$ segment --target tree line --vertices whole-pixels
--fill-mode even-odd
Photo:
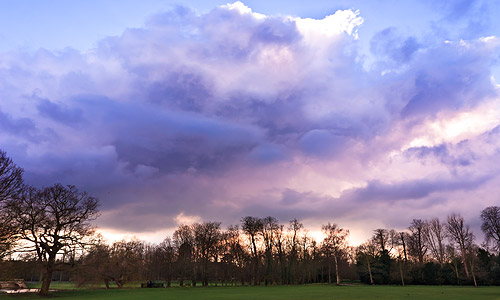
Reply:
[[[109,244],[94,234],[95,228],[90,224],[98,215],[98,200],[74,187],[57,184],[41,189],[25,186],[22,180],[22,170],[9,159],[4,152],[0,152],[0,252],[2,276],[33,278],[40,274],[43,281],[42,289],[47,291],[51,281],[55,279],[73,280],[82,285],[104,283],[108,288],[112,284],[122,287],[132,281],[160,280],[171,286],[174,281],[182,286],[231,285],[262,285],[320,283],[341,283],[345,280],[376,284],[445,284],[500,285],[500,206],[487,207],[481,212],[482,230],[486,238],[482,245],[477,244],[473,233],[463,217],[452,213],[444,221],[437,218],[428,220],[414,219],[405,230],[375,229],[371,238],[357,247],[349,244],[349,231],[332,222],[322,225],[323,241],[316,241],[300,221],[295,218],[284,224],[273,217],[244,216],[238,224],[223,229],[220,222],[203,222],[180,226],[159,244],[151,244],[137,239],[117,241]]]

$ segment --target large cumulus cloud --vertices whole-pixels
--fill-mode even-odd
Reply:
[[[360,53],[357,29],[364,23],[359,11],[348,10],[338,11],[320,20],[283,16],[268,16],[257,13],[238,1],[200,14],[188,8],[180,7],[151,17],[144,27],[127,29],[122,35],[101,40],[93,50],[83,53],[70,49],[52,52],[41,49],[33,53],[13,52],[0,54],[0,145],[25,169],[28,182],[40,186],[60,182],[77,185],[101,198],[103,214],[99,221],[103,228],[133,232],[149,232],[174,227],[184,220],[220,220],[229,225],[246,215],[275,215],[284,222],[293,217],[301,218],[313,226],[332,220],[355,228],[360,236],[370,235],[371,228],[359,225],[404,227],[415,217],[444,216],[452,211],[470,212],[467,196],[479,198],[483,206],[491,204],[494,197],[483,197],[485,191],[496,191],[498,168],[493,167],[500,146],[497,126],[500,119],[498,88],[492,79],[490,69],[498,54],[499,40],[495,37],[474,37],[467,39],[426,39],[400,33],[397,28],[387,28],[370,37],[373,65],[367,68]],[[462,18],[459,6],[449,18]],[[456,119],[471,126],[456,126]],[[400,217],[406,207],[408,218]],[[476,118],[487,112],[489,118]],[[388,219],[388,211],[397,215]]]

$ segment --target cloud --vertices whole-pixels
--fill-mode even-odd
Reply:
[[[0,128],[4,131],[2,132],[7,132],[11,134],[15,134],[26,135],[30,136],[36,129],[34,122],[28,118],[14,118],[4,113],[0,109]]]
[[[346,192],[346,197],[352,199],[351,201],[361,202],[380,201],[388,202],[404,200],[411,200],[424,198],[436,192],[462,190],[475,189],[492,178],[487,177],[485,178],[455,178],[450,180],[442,179],[424,179],[388,184],[377,181],[369,182],[366,187],[354,189],[354,190]]]
[[[237,1],[200,14],[188,8],[180,7],[152,16],[142,28],[128,28],[119,36],[103,38],[92,51],[82,53],[68,48],[56,53],[41,49],[32,53],[14,52],[0,54],[0,92],[2,99],[0,114],[0,144],[25,170],[29,184],[44,186],[57,182],[74,184],[101,198],[103,214],[99,221],[104,228],[141,232],[176,227],[180,221],[219,220],[228,223],[238,222],[244,215],[275,216],[284,221],[297,217],[316,225],[337,218],[353,226],[363,218],[380,224],[391,212],[402,214],[405,205],[414,209],[413,214],[424,213],[425,206],[442,215],[454,208],[451,200],[458,193],[477,195],[484,189],[495,193],[499,138],[494,128],[500,121],[498,88],[491,79],[491,66],[498,57],[499,42],[497,37],[475,37],[465,40],[417,35],[405,35],[400,28],[387,28],[370,37],[374,66],[366,70],[359,50],[360,38],[357,33],[364,20],[361,11],[341,10],[320,19],[262,15]],[[401,218],[395,221],[384,221],[387,225],[404,226]],[[463,13],[457,8],[456,17],[468,19],[466,6]],[[491,196],[481,198],[481,205],[493,201]]]
[[[318,156],[334,156],[336,152],[341,151],[344,146],[347,142],[346,138],[341,136],[331,134],[329,131],[320,129],[314,129],[309,131],[301,137],[299,142],[303,151],[304,152],[309,155]]]
[[[55,121],[60,122],[64,124],[73,124],[78,123],[82,121],[82,110],[78,109],[69,109],[65,107],[52,102],[46,99],[40,99],[40,102],[37,108],[40,114],[45,117],[52,119]]]

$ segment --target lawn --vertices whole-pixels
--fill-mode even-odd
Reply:
[[[100,289],[68,290],[53,292],[51,299],[63,300],[68,299],[104,299],[108,300],[117,299],[125,300],[130,299],[144,299],[153,300],[157,299],[182,300],[198,299],[243,300],[305,300],[309,299],[320,300],[378,300],[408,299],[415,300],[470,300],[474,299],[483,300],[500,300],[500,287],[482,287],[476,288],[470,287],[434,286],[409,286],[405,287],[393,286],[372,286],[360,285],[346,286],[312,285],[299,285],[295,286],[287,286],[253,287],[249,286],[239,287],[210,287],[182,288],[178,287],[153,289],[112,289],[108,290]],[[39,299],[38,295],[21,295],[2,295],[0,298],[7,299]]]

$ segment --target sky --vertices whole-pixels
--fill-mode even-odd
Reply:
[[[59,182],[74,185],[101,199],[101,216],[95,222],[107,238],[135,237],[158,242],[182,223],[220,221],[225,226],[238,223],[243,216],[274,216],[283,223],[298,218],[313,234],[330,221],[350,230],[353,244],[367,240],[376,228],[406,229],[414,218],[427,219],[460,213],[472,227],[480,244],[480,210],[500,203],[500,99],[499,95],[500,7],[496,1],[427,1],[295,1],[159,1],[7,1],[0,0],[0,146],[25,172],[25,182],[41,188]]]

